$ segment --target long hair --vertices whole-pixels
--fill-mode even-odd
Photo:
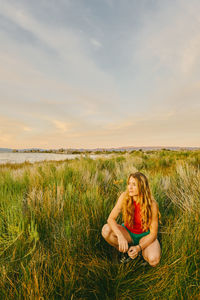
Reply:
[[[127,188],[125,192],[125,196],[123,200],[122,210],[124,222],[128,224],[132,228],[134,224],[134,208],[133,197],[129,196],[128,187],[129,179],[132,177],[136,179],[138,186],[138,199],[140,204],[141,210],[142,227],[143,231],[147,231],[149,229],[152,219],[152,196],[147,177],[142,173],[140,172],[136,172],[130,174],[127,181]],[[158,208],[158,215],[159,221],[161,224],[161,216]]]

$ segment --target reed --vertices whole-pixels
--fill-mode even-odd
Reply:
[[[101,158],[94,160],[88,157],[74,160],[55,162],[45,162],[33,164],[26,163],[14,166],[9,165],[1,166],[0,177],[0,299],[132,299],[199,299],[199,267],[200,263],[199,242],[200,231],[199,227],[200,195],[200,152],[179,152],[162,150],[146,152],[138,151],[131,153],[116,155],[108,159]],[[117,250],[113,248],[104,241],[101,235],[101,229],[121,192],[125,189],[128,174],[137,170],[144,172],[149,179],[151,190],[159,205],[162,217],[162,223],[159,227],[159,236],[162,247],[162,256],[159,265],[154,268],[149,266],[143,267],[141,261],[137,258],[126,265],[117,264]],[[120,216],[118,222],[122,221]]]

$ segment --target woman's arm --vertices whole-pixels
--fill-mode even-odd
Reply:
[[[150,234],[148,234],[140,243],[139,241],[140,246],[141,246],[142,250],[146,248],[148,246],[155,240],[156,240],[158,231],[158,205],[156,201],[154,200],[153,199],[152,206],[152,221],[150,227]],[[139,246],[137,246],[138,250],[140,250],[140,248]]]
[[[116,236],[118,241],[119,251],[122,252],[126,252],[128,249],[128,242],[120,230],[115,219],[116,219],[120,212],[121,212],[122,208],[123,200],[125,195],[125,191],[124,193],[122,193],[117,201],[116,205],[115,206],[111,212],[107,220],[107,222]]]
[[[107,220],[107,222],[111,228],[114,233],[115,233],[117,237],[122,237],[120,236],[124,237],[123,236],[121,232],[118,228],[116,220],[117,216],[118,216],[122,209],[122,205],[124,197],[125,192],[123,192],[118,199],[116,204],[115,206],[112,210]]]

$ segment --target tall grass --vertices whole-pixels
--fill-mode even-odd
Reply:
[[[200,152],[176,152],[163,150],[147,152],[136,151],[130,154],[118,155],[108,159],[99,159],[93,160],[88,157],[69,161],[1,166],[0,177],[0,299],[149,299],[199,299],[199,267],[200,263],[199,242],[200,231],[199,227],[200,195]],[[117,250],[113,248],[104,241],[101,235],[101,229],[121,192],[125,189],[128,174],[137,170],[147,174],[152,192],[159,205],[163,223],[159,227],[159,237],[162,247],[162,256],[159,265],[154,268],[149,266],[143,267],[141,261],[137,258],[126,265],[117,264]],[[123,221],[120,216],[117,222]]]

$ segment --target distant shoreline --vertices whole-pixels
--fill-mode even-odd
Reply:
[[[0,147],[0,152],[3,153],[11,153],[9,152],[16,153],[45,153],[66,154],[83,154],[87,153],[91,154],[95,154],[116,153],[123,153],[135,151],[152,151],[156,150],[177,151],[191,151],[200,150],[200,147],[164,147],[160,146],[144,147],[137,147],[127,146],[129,147],[108,148],[96,148],[88,149],[90,148],[83,149],[85,148],[69,148],[63,149],[65,148],[55,149],[43,149],[37,148],[21,149],[1,148]]]
[[[111,153],[103,154],[104,153],[98,154],[91,154],[87,153],[75,154],[69,154],[63,153],[65,154],[55,153],[32,153],[14,152],[16,153],[10,152],[0,152],[0,167],[1,165],[10,164],[21,164],[26,162],[31,163],[41,162],[46,161],[61,161],[75,159],[83,157],[87,157],[89,155],[90,158],[94,159],[102,157],[112,156]]]

